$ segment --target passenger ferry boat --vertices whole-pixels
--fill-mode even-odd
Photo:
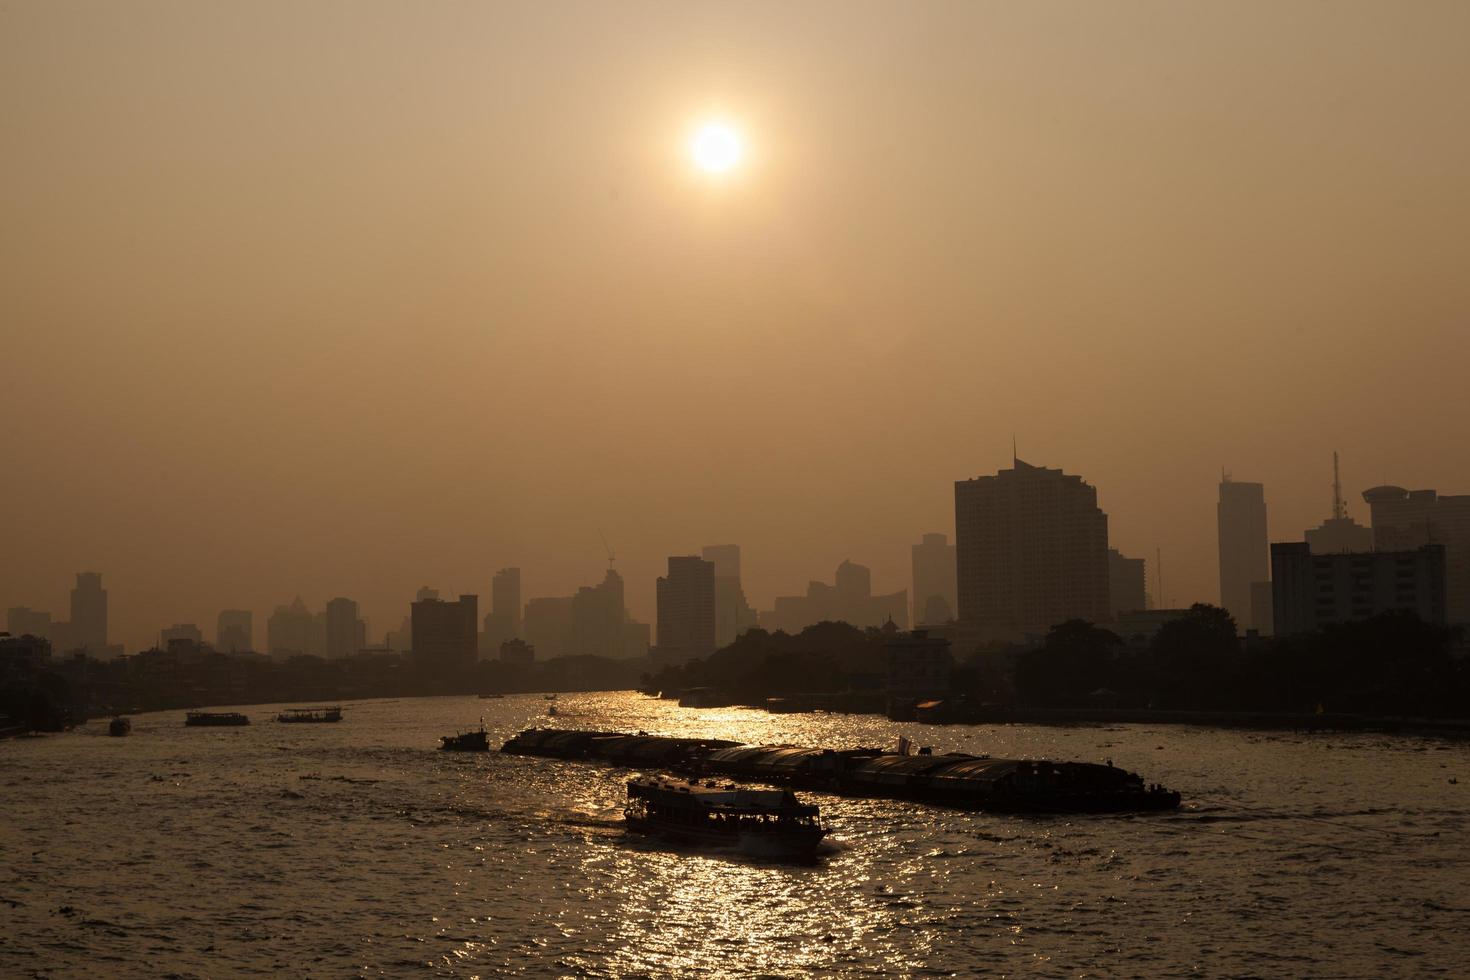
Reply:
[[[186,714],[185,725],[193,727],[202,726],[243,726],[249,724],[249,718],[243,714],[235,712],[214,712],[192,711]]]
[[[277,715],[277,721],[283,723],[333,723],[342,721],[342,710],[338,705],[329,707],[303,708],[289,708]]]
[[[801,804],[790,790],[754,790],[728,783],[688,781],[648,775],[627,783],[626,825],[629,830],[663,836],[672,839],[719,846],[732,846],[751,856],[778,858],[810,858],[829,830],[820,821],[818,806]]]

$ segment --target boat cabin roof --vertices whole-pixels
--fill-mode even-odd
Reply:
[[[732,783],[710,780],[703,782],[653,776],[634,779],[628,783],[628,793],[630,797],[679,802],[713,811],[751,813],[776,813],[795,816],[817,816],[819,807],[800,803],[789,790],[775,789],[751,789]]]

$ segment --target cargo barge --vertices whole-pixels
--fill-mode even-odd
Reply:
[[[1146,786],[1141,776],[1107,764],[997,759],[960,753],[912,755],[867,748],[844,750],[744,745],[726,740],[677,738],[613,732],[527,729],[503,743],[504,753],[578,760],[635,768],[661,768],[696,778],[719,776],[859,797],[894,798],[965,809],[1022,813],[1100,813],[1157,811],[1178,808],[1180,794],[1156,785]]]

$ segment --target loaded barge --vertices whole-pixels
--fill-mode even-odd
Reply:
[[[1028,813],[1096,813],[1156,811],[1178,808],[1181,795],[1157,785],[1147,786],[1140,776],[1107,764],[997,759],[960,753],[911,755],[866,748],[843,750],[744,745],[726,740],[677,738],[615,732],[527,729],[503,743],[504,753],[578,760],[637,768],[662,768],[693,777],[735,778],[859,797],[895,798],[966,809]]]

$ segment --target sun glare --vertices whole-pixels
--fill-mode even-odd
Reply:
[[[741,162],[744,152],[743,142],[739,133],[731,124],[721,121],[707,121],[697,127],[690,142],[690,152],[695,165],[702,171],[712,174],[723,174],[735,169]]]

